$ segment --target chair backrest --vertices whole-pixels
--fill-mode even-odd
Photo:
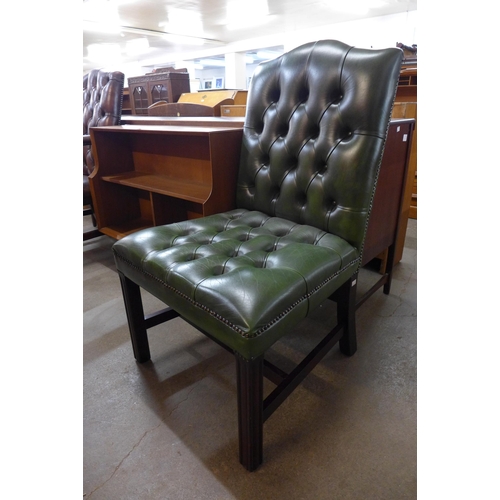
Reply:
[[[399,48],[376,50],[354,48],[338,41],[324,40],[303,45],[273,60],[261,64],[254,73],[249,90],[237,190],[237,205],[241,208],[260,211],[270,215],[313,226],[340,236],[361,251],[381,160],[397,86],[403,54]]]
[[[104,126],[119,125],[122,111],[124,79],[124,74],[117,71],[113,72],[109,72],[101,70],[94,70],[83,76],[83,135],[89,134],[90,127],[97,126]],[[94,165],[90,146],[84,146],[83,159],[84,157],[84,173],[87,168],[87,175],[92,172]]]

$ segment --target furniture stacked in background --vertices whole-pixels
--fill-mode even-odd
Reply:
[[[247,94],[247,90],[205,90],[192,93],[184,93],[179,97],[177,102],[168,102],[161,100],[151,105],[148,109],[149,116],[164,116],[168,117],[177,116],[185,116],[198,117],[213,116],[218,117],[222,115],[233,116],[244,116]],[[227,112],[235,109],[243,111],[243,115]]]
[[[186,69],[163,68],[154,71],[143,76],[132,77],[128,78],[128,91],[131,108],[131,113],[135,115],[147,115],[149,107],[157,102],[162,101],[169,103],[177,102],[182,93],[190,92],[190,85],[189,74]]]
[[[89,177],[94,170],[95,164],[91,143],[90,131],[91,127],[98,127],[119,125],[121,116],[124,81],[124,74],[120,72],[110,72],[99,70],[94,70],[83,76],[83,215],[92,215],[92,221],[96,223],[89,181]],[[84,232],[83,239],[87,240],[101,234],[98,230]]]
[[[401,118],[414,120],[414,125],[413,136],[409,155],[407,179],[405,183],[400,218],[400,229],[397,239],[394,261],[396,263],[401,260],[403,252],[408,218],[412,218],[417,219],[417,65],[415,61],[408,64],[403,63],[401,70],[392,116],[395,119]],[[382,268],[386,259],[382,255]]]
[[[105,160],[94,178],[97,220],[101,232],[117,239],[143,228],[206,215],[234,206],[234,200],[228,199],[228,188],[234,180],[234,172],[228,163],[221,164],[222,154],[217,148],[223,148],[226,140],[238,143],[226,158],[234,163],[241,140],[241,134],[231,134],[226,128],[243,128],[244,117],[224,113],[224,108],[246,109],[247,90],[206,90],[198,92],[181,94],[177,103],[168,103],[161,100],[148,107],[148,116],[134,114],[122,116],[122,124],[139,126],[148,125],[168,126],[162,129],[139,130],[131,128],[96,132]],[[401,260],[409,215],[413,213],[411,203],[417,197],[412,194],[416,180],[416,66],[403,66],[401,72],[371,218],[366,240],[363,265],[377,258],[380,273],[390,279],[392,267]],[[120,148],[127,159],[119,168],[110,165],[113,148]],[[190,153],[202,143],[200,157],[190,158]],[[173,148],[176,143],[186,145],[185,149]],[[213,204],[215,199],[219,200],[217,210]],[[140,159],[142,154],[146,155],[144,162]]]
[[[410,218],[417,219],[417,66],[416,61],[413,63],[403,64],[400,76],[393,113],[393,118],[411,118],[415,119],[415,128],[412,149],[410,158],[408,190],[405,193],[405,200],[404,205]]]

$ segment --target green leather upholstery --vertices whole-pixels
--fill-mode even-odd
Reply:
[[[150,359],[146,329],[179,315],[234,354],[236,359],[240,461],[250,472],[258,467],[263,459],[263,423],[337,342],[343,354],[352,355],[356,351],[355,314],[356,277],[361,261],[365,235],[399,75],[402,53],[400,49],[371,50],[357,49],[335,41],[322,41],[304,45],[272,61],[262,64],[255,72],[249,92],[236,190],[237,208],[224,213],[143,230],[114,243],[113,250],[122,285],[134,354],[139,363]],[[327,298],[337,302],[338,323],[292,372],[286,374],[263,358],[266,351]],[[140,294],[140,286],[170,306],[156,317],[145,317]],[[264,400],[263,376],[267,377],[278,386]]]
[[[114,245],[117,267],[136,283],[169,305],[192,323],[200,327],[246,358],[259,356],[301,319],[327,298],[355,271],[359,261],[359,252],[343,239],[311,226],[294,223],[281,218],[267,216],[261,212],[240,209],[234,211],[176,224],[148,229],[119,241]]]
[[[223,214],[145,230],[118,241],[113,247],[117,268],[133,281],[166,303],[186,319],[248,359],[261,354],[330,295],[358,270],[367,221],[399,74],[401,51],[397,48],[378,51],[355,49],[339,42],[322,41],[305,45],[259,67],[253,77],[248,99],[237,191],[237,210]]]

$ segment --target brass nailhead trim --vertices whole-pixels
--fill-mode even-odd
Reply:
[[[259,336],[267,330],[274,324],[291,311],[300,303],[307,299],[346,269],[357,264],[359,260],[359,257],[322,282],[311,291],[293,303],[284,311],[255,333],[255,335],[250,336],[238,327],[216,312],[208,308],[208,307],[193,300],[189,297],[175,288],[169,285],[162,280],[132,263],[118,254],[113,250],[114,255],[131,267],[148,277],[160,283],[161,285],[177,294],[196,307],[200,308],[226,325],[244,338],[254,338]]]

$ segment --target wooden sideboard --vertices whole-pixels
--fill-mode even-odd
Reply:
[[[129,96],[132,114],[137,115],[147,115],[149,106],[159,101],[164,101],[170,103],[177,102],[182,93],[189,92],[190,87],[189,73],[186,71],[174,70],[169,72],[163,72],[153,73],[142,76],[132,77],[128,78],[128,82]]]
[[[140,229],[208,215],[235,208],[235,189],[243,129],[234,127],[195,127],[170,125],[164,126],[125,126],[91,128],[90,132],[96,167],[89,178],[98,228],[100,232],[117,239]]]

